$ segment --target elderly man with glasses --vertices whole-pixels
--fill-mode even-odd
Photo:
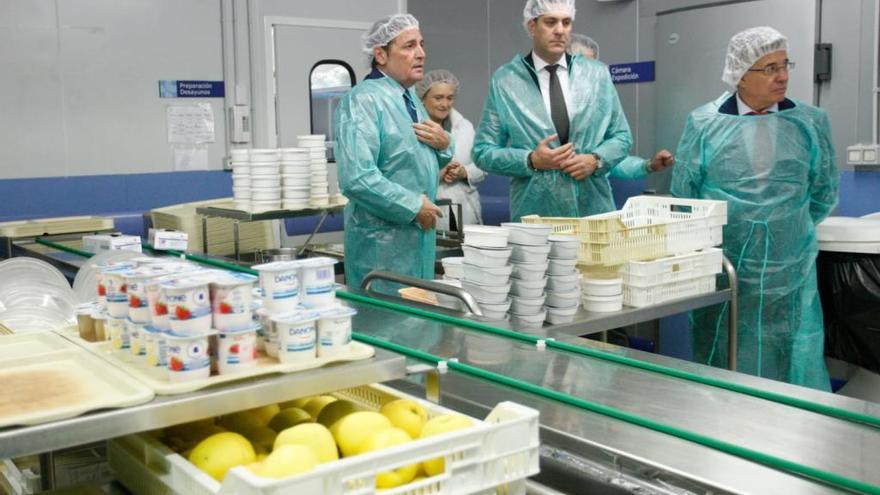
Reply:
[[[814,226],[826,217],[837,204],[839,182],[827,113],[816,107],[786,98],[790,70],[794,67],[788,56],[787,38],[771,27],[756,27],[736,34],[730,40],[722,79],[736,90],[691,112],[678,146],[671,190],[675,196],[728,201],[728,224],[724,230],[724,252],[736,267],[739,283],[738,371],[827,391],[831,388],[823,355],[824,325],[817,287],[815,261],[818,250]],[[698,310],[691,315],[695,360],[720,367],[726,362],[727,308]]]

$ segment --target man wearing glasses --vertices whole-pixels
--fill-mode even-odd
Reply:
[[[771,27],[757,27],[738,33],[730,39],[722,79],[736,90],[691,112],[677,150],[670,192],[679,197],[725,200],[728,204],[728,223],[724,230],[724,252],[737,268],[739,296],[738,371],[823,390],[831,390],[823,355],[824,326],[816,283],[815,261],[818,250],[814,226],[826,217],[837,204],[839,180],[827,114],[819,108],[785,97],[792,64],[787,55],[787,38]],[[698,310],[691,315],[695,361],[722,367],[727,359],[727,306],[722,308]]]

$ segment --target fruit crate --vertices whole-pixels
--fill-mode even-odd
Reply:
[[[708,248],[697,252],[666,257],[651,261],[631,261],[624,264],[620,273],[625,285],[644,288],[718,274],[722,271],[723,250],[716,248]]]
[[[612,266],[631,261],[651,260],[665,256],[685,253],[722,244],[722,228],[727,222],[727,206],[725,201],[699,200],[652,196],[636,196],[628,199],[622,210],[579,218],[541,217],[534,215],[522,217],[523,223],[550,223],[555,233],[578,236],[580,242],[578,264]]]
[[[637,287],[624,284],[623,289],[623,304],[632,307],[642,307],[661,303],[671,300],[713,292],[716,288],[716,274],[696,278],[672,282],[646,287]]]
[[[375,476],[380,472],[438,457],[446,459],[444,473],[381,491],[383,495],[525,494],[525,478],[539,473],[538,411],[510,402],[501,402],[493,409],[484,421],[474,420],[472,427],[413,441],[403,445],[320,464],[312,471],[277,480],[258,477],[241,466],[231,469],[222,484],[147,434],[130,435],[109,441],[110,462],[122,483],[137,495],[176,493],[190,495],[225,494],[255,495],[306,494],[339,495],[365,495],[379,493],[375,486]],[[460,414],[441,406],[410,396],[381,385],[374,384],[340,391],[333,394],[377,411],[384,403],[401,398],[414,400],[426,408],[429,418],[443,414]]]

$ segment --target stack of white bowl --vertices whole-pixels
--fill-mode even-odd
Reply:
[[[548,224],[531,224],[507,222],[500,225],[511,233],[509,239],[512,250],[511,261],[513,265],[513,278],[511,286],[511,323],[515,329],[536,329],[541,327],[546,317],[545,305],[545,289],[547,282],[546,274],[550,249],[548,239],[553,227]]]
[[[623,282],[623,278],[605,279],[601,279],[581,277],[581,287],[584,309],[593,312],[613,312],[622,310],[623,300],[623,293],[622,295]]]
[[[466,225],[464,229],[464,258],[462,266],[462,287],[475,298],[484,316],[489,319],[500,320],[506,319],[506,314],[510,307],[511,302],[508,296],[510,289],[510,277],[513,267],[508,263],[512,250],[508,246],[508,230],[499,227],[476,225]]]
[[[232,170],[232,179],[233,197],[236,208],[246,210],[250,209],[251,192],[250,190],[251,184],[249,162],[249,149],[245,148],[231,150],[230,157],[230,162]]]
[[[325,135],[304,135],[298,137],[298,146],[301,148],[307,148],[309,152],[311,170],[310,197],[309,205],[318,208],[329,206],[329,196],[328,163],[326,151]]]
[[[279,149],[250,149],[251,211],[258,212],[277,210],[281,208],[281,182],[280,165],[281,153]]]
[[[572,322],[579,307],[580,300],[579,277],[577,270],[578,251],[580,242],[576,236],[550,236],[550,255],[548,265],[547,297],[545,301],[545,308],[547,312],[547,321],[552,324],[560,324]]]
[[[291,210],[306,209],[309,205],[311,182],[311,162],[308,148],[282,148],[280,165],[282,177],[282,205],[284,209]]]

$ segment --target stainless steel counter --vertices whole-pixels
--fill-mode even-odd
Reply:
[[[358,310],[356,331],[482,368],[527,382],[771,455],[880,486],[880,431],[748,396],[582,356],[548,350],[537,350],[534,346],[379,309],[363,304],[353,304]],[[459,401],[486,408],[501,400],[515,400],[540,409],[545,447],[560,450],[559,458],[566,459],[565,451],[597,462],[614,458],[619,472],[627,464],[703,487],[737,493],[828,493],[827,487],[693,443],[531,395],[451,373],[440,380],[445,400]],[[600,348],[639,359],[880,417],[880,406],[848,398],[573,337],[551,327],[541,335],[591,348]]]

